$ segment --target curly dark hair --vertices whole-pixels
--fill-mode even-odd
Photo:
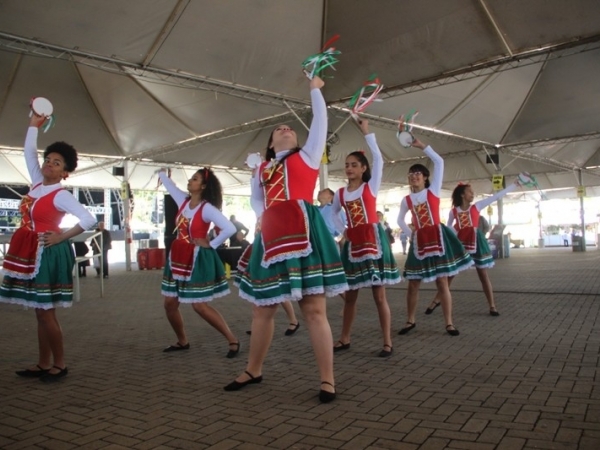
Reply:
[[[206,167],[198,170],[196,173],[202,177],[202,182],[206,187],[202,190],[201,199],[206,201],[220,210],[222,209],[223,201],[222,185],[219,180],[211,169]]]
[[[351,153],[346,157],[348,157],[353,156],[357,158],[359,162],[362,166],[366,166],[366,169],[364,173],[363,171],[362,177],[362,181],[365,182],[369,182],[371,178],[371,171],[369,162],[364,153],[365,152],[359,151],[355,151]]]
[[[60,141],[49,145],[45,150],[43,155],[44,159],[51,153],[55,153],[60,154],[63,158],[65,162],[65,171],[70,173],[74,171],[77,167],[78,163],[78,159],[77,152],[74,147],[69,144],[65,142]]]
[[[409,169],[409,173],[411,172],[415,172],[417,171],[422,173],[425,178],[426,176],[425,183],[425,188],[429,188],[430,186],[430,180],[429,182],[430,173],[429,169],[425,166],[421,164],[413,164]]]
[[[460,184],[453,190],[452,195],[452,203],[454,207],[458,207],[462,205],[462,196],[465,192],[466,188],[470,186],[470,184]]]

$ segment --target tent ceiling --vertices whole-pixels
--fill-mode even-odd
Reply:
[[[40,147],[60,138],[75,144],[82,156],[79,171],[67,180],[73,185],[116,188],[121,180],[112,176],[111,166],[127,158],[133,188],[153,187],[153,173],[158,165],[180,165],[181,178],[198,166],[216,166],[228,193],[246,193],[249,173],[242,164],[248,152],[262,152],[272,125],[283,121],[303,131],[296,115],[309,122],[307,82],[298,68],[303,58],[317,51],[324,40],[339,33],[340,62],[323,90],[330,107],[330,130],[337,130],[338,143],[332,146],[331,184],[343,183],[343,163],[346,153],[364,147],[364,140],[352,122],[345,123],[344,103],[370,74],[377,73],[388,89],[380,96],[385,100],[370,107],[367,113],[386,159],[384,186],[389,189],[404,184],[408,166],[422,157],[417,151],[400,148],[394,134],[396,116],[415,107],[420,111],[416,131],[446,158],[445,187],[449,189],[458,181],[474,181],[479,192],[490,192],[490,177],[498,168],[510,178],[523,169],[535,174],[544,189],[572,188],[578,184],[575,170],[582,169],[585,186],[600,186],[600,169],[600,153],[600,4],[595,0],[573,0],[565,13],[564,0],[469,0],[441,1],[293,0],[212,1],[204,0],[89,0],[85,2],[31,0],[24,2],[0,0],[0,146],[4,170],[3,183],[26,183],[28,177],[20,154],[30,96],[46,96],[55,104],[58,125],[39,140]],[[500,168],[485,163],[486,153],[500,153]]]

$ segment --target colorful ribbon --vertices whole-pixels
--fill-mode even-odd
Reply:
[[[535,177],[527,172],[522,172],[518,175],[517,179],[520,185],[526,187],[532,188],[536,188],[540,195],[542,200],[546,200],[547,198],[545,194],[541,189]]]
[[[412,131],[414,119],[418,116],[419,112],[414,109],[412,109],[407,115],[405,118],[404,123],[404,131],[410,132]]]
[[[55,126],[56,119],[54,114],[47,116],[47,119],[44,124],[42,128],[43,132],[45,133],[51,128]]]
[[[334,64],[340,61],[335,57],[342,53],[334,48],[336,47],[330,46],[341,36],[335,35],[328,41],[324,45],[320,53],[312,55],[305,59],[302,64],[304,72],[309,79],[313,79],[315,76],[319,76],[326,68],[330,67],[335,70]]]
[[[368,80],[364,82],[363,86],[359,89],[358,89],[349,102],[349,106],[351,109],[351,114],[356,118],[360,112],[364,111],[373,101],[382,101],[376,97],[380,93],[384,86],[380,81],[376,74],[372,74]]]

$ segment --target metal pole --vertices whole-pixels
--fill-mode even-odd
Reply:
[[[580,215],[582,235],[581,240],[582,238],[582,244],[581,251],[586,251],[585,227],[585,221],[584,198],[583,194],[580,194]],[[582,174],[582,170],[580,168],[578,171],[578,178],[579,186],[583,186]]]
[[[130,216],[131,212],[130,207],[130,193],[128,189],[128,181],[129,177],[128,162],[126,159],[123,163],[124,170],[122,200],[123,200],[124,220],[124,232],[125,246],[126,268],[127,271],[131,271],[131,241]]]

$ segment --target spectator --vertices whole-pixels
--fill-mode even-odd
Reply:
[[[109,231],[105,229],[104,222],[98,222],[98,226],[96,231],[102,233],[102,273],[104,278],[108,278],[109,273],[108,266],[108,260],[107,256],[108,252],[112,247],[112,239]],[[97,237],[92,239],[92,249],[94,254],[100,253],[100,239]],[[99,258],[97,255],[95,258],[95,266],[97,274],[97,278],[101,275],[101,270],[99,262]]]
[[[242,244],[249,231],[249,229],[243,225],[240,221],[236,220],[236,216],[231,214],[230,218],[230,222],[233,223],[236,229],[236,233],[229,238],[230,247],[238,247],[242,246]]]

